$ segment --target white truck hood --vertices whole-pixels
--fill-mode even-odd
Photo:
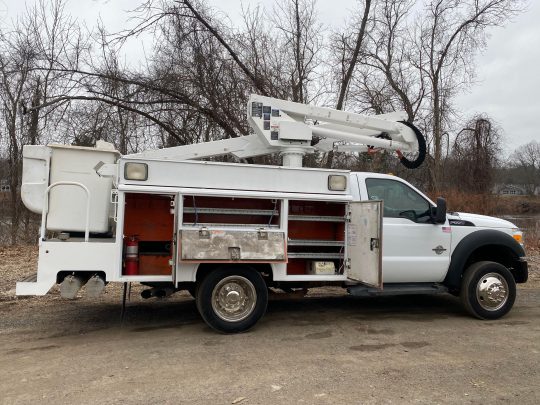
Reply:
[[[476,214],[457,212],[448,213],[448,218],[452,219],[468,221],[472,223],[477,227],[500,228],[509,228],[507,229],[517,228],[516,225],[506,220],[494,217]]]

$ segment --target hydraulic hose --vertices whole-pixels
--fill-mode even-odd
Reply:
[[[418,168],[424,161],[426,156],[426,142],[425,138],[419,129],[411,123],[407,121],[398,121],[401,123],[412,129],[417,139],[418,143],[418,156],[413,160],[409,160],[398,151],[398,155],[401,163],[407,168],[412,169]]]

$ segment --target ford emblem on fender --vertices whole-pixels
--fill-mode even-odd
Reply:
[[[437,255],[441,255],[443,252],[447,250],[443,246],[439,245],[438,246],[433,249],[432,249]]]

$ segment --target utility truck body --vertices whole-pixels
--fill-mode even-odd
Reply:
[[[418,148],[418,136],[411,127],[386,121],[395,117],[364,120],[353,114],[307,106],[253,95],[248,106],[248,118],[257,134],[235,139],[121,156],[110,145],[99,141],[95,148],[60,146],[25,146],[22,197],[27,208],[42,215],[37,277],[17,283],[17,295],[44,295],[58,282],[63,297],[73,298],[84,284],[88,295],[98,296],[108,282],[139,282],[149,287],[142,296],[165,296],[180,290],[190,291],[205,322],[221,332],[240,332],[252,327],[265,312],[269,287],[287,291],[325,285],[340,285],[353,295],[416,294],[454,293],[461,296],[466,309],[479,318],[495,319],[510,311],[516,295],[515,283],[527,281],[527,268],[519,230],[513,224],[494,218],[446,212],[444,199],[435,203],[403,179],[388,175],[296,167],[304,154],[313,150],[311,134],[336,136],[338,140],[375,139],[382,148]],[[188,160],[229,153],[242,157],[279,152],[290,167],[268,166]],[[329,123],[316,128],[305,125],[305,116],[320,118],[325,114]],[[406,135],[399,140],[375,137],[380,130]],[[361,150],[361,144],[348,147]]]

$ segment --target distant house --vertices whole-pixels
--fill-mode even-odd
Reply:
[[[523,195],[540,195],[540,187],[535,187],[534,185],[522,184],[496,184],[493,191],[494,194],[511,196],[518,195],[516,196]],[[535,190],[532,193],[531,190]]]
[[[7,180],[1,179],[0,180],[0,202],[1,202],[0,206],[4,206],[4,201],[7,201],[10,197],[10,190],[11,188]]]
[[[7,180],[0,180],[0,193],[8,193],[11,189],[10,185]]]

